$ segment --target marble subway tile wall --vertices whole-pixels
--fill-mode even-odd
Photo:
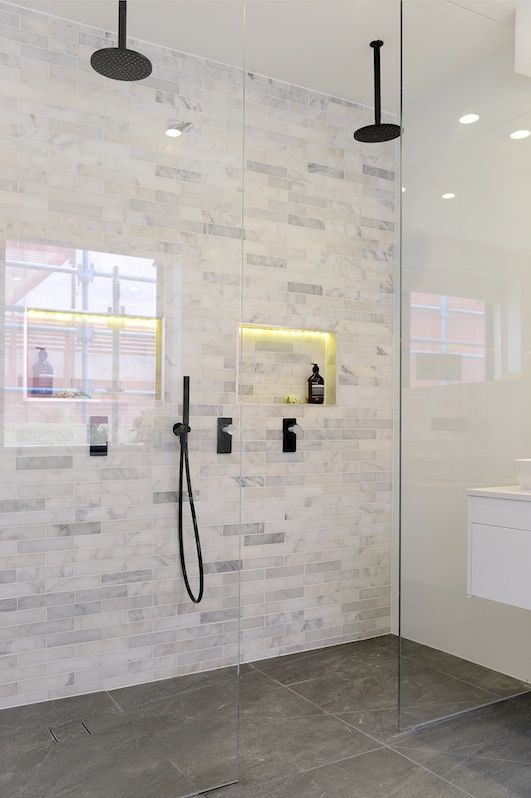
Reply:
[[[390,539],[393,371],[392,360],[396,145],[361,146],[353,140],[353,130],[370,122],[370,111],[355,104],[251,74],[246,85],[245,255],[244,260],[243,315],[244,323],[334,332],[337,340],[336,389],[334,405],[279,404],[278,393],[289,383],[293,394],[306,397],[306,380],[318,355],[307,356],[304,378],[300,356],[307,355],[306,344],[290,344],[287,337],[272,358],[273,341],[267,343],[267,355],[242,347],[243,426],[242,520],[260,527],[260,533],[243,540],[242,629],[244,655],[251,660],[387,633],[390,622]],[[302,428],[295,454],[282,453],[282,417],[295,417]],[[264,402],[263,372],[270,378],[270,403]],[[254,369],[257,396],[247,389]],[[294,359],[288,379],[287,360]]]
[[[237,332],[240,315],[242,244],[242,70],[137,42],[154,63],[154,74],[142,84],[106,81],[89,67],[92,50],[109,45],[110,34],[0,3],[0,49],[3,68],[0,77],[0,250],[3,260],[1,293],[4,299],[2,412],[0,472],[0,706],[9,706],[149,681],[232,664],[238,661],[240,537],[223,533],[240,522],[240,471],[237,434],[234,455],[216,455],[216,417],[233,416],[238,429],[237,374]],[[140,354],[124,344],[119,384],[113,401],[26,400],[22,394],[24,352],[22,332],[14,337],[11,326],[23,318],[24,307],[81,308],[81,280],[32,270],[31,261],[69,268],[82,250],[107,271],[134,272],[145,281],[121,282],[118,313],[164,318],[164,357],[160,398],[124,393],[137,376]],[[171,427],[181,416],[182,374],[191,375],[191,468],[204,551],[207,590],[200,606],[191,603],[184,590],[177,549],[177,442]],[[86,443],[88,415],[108,416],[111,433],[108,457],[90,457]],[[104,314],[113,303],[112,279],[89,280],[89,311]],[[173,140],[163,135],[170,121],[187,121],[187,134]],[[107,356],[102,349],[89,362],[90,375],[96,380]],[[50,337],[49,357],[58,380],[62,353]],[[187,512],[187,546],[191,563],[195,561]]]
[[[37,406],[8,391],[12,375],[5,368],[0,467],[0,708],[226,666],[239,660],[241,575],[241,658],[247,660],[384,633],[389,627],[390,545],[394,148],[359,148],[351,132],[371,116],[367,109],[254,75],[246,75],[245,162],[242,158],[243,73],[241,69],[142,43],[135,44],[154,61],[154,74],[140,85],[105,81],[89,68],[90,52],[109,43],[110,34],[0,3],[0,209],[0,246],[57,247],[145,259],[156,285],[156,314],[164,319],[164,366],[161,398],[118,397],[95,404],[98,415],[108,415],[112,431],[109,456],[91,459],[86,446],[74,445],[87,423],[83,402]],[[239,321],[337,332],[337,405],[324,407],[295,406],[304,431],[296,455],[281,452],[282,416],[294,414],[292,405],[247,402],[239,390],[238,334]],[[205,556],[206,588],[204,603],[196,607],[187,599],[180,572],[176,540],[177,443],[170,428],[180,416],[182,374],[191,375],[191,466]],[[6,316],[34,303],[38,287],[28,266],[11,267],[6,256],[2,289]],[[233,455],[216,455],[216,417],[233,416],[235,428]],[[6,323],[1,354],[20,384],[23,357],[12,347]],[[123,296],[124,313],[149,315],[147,293]],[[168,121],[190,122],[187,134],[174,141],[162,135]],[[242,191],[245,180],[245,217],[242,224]]]

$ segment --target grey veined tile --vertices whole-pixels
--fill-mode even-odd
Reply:
[[[41,498],[42,499],[10,499],[0,500],[0,513],[35,512],[45,510],[45,500]]]
[[[28,470],[55,469],[59,470],[64,469],[72,469],[73,465],[73,457],[69,455],[30,456],[23,455],[16,458],[16,470]]]
[[[101,522],[77,522],[75,523],[71,523],[51,525],[47,526],[47,534],[50,536],[66,537],[80,535],[96,535],[101,533]]]
[[[286,687],[282,686],[258,671],[252,671],[240,677],[240,700],[241,714],[243,719],[277,718],[286,717],[290,718],[307,717],[314,715],[323,715],[323,710],[319,708],[297,695]]]
[[[288,214],[288,224],[291,225],[315,229],[321,230],[325,230],[326,227],[325,222],[319,219],[304,216],[300,216],[295,214]]]
[[[102,692],[92,694],[30,704],[24,706],[0,710],[0,750],[8,738],[14,739],[21,736],[28,737],[36,737],[48,741],[50,727],[58,727],[77,722],[81,722],[95,715],[115,714],[119,711],[107,694]]]
[[[433,668],[441,672],[467,682],[483,689],[491,691],[500,697],[508,697],[529,689],[528,684],[501,673],[466,660],[426,646],[417,645],[413,650],[405,652],[408,658]]]
[[[416,730],[400,734],[390,743],[398,750],[407,749],[417,761],[444,775],[455,767],[461,760],[474,754],[486,759],[502,759],[507,762],[520,763],[531,766],[531,707],[528,703],[516,700],[500,702],[445,721],[438,722]]]
[[[334,714],[342,714],[347,712],[394,708],[397,704],[398,688],[398,673],[396,660],[392,658],[365,666],[362,659],[351,665],[348,672],[332,673],[292,685],[293,690]],[[410,709],[414,718],[414,708],[419,708],[419,722],[426,720],[426,711],[434,710],[431,717],[436,717],[444,706],[444,715],[467,708],[473,708],[497,699],[494,694],[463,682],[411,661],[403,661],[401,668],[401,706]]]
[[[258,661],[254,663],[254,667],[282,683],[288,685],[313,679],[341,673],[354,678],[360,673],[370,670],[373,666],[384,664],[392,668],[395,661],[392,653],[382,645],[378,645],[374,640],[346,644],[303,652],[296,654]]]
[[[322,295],[323,289],[321,285],[309,283],[303,283],[288,281],[288,291],[294,293],[299,293],[315,295]]]
[[[259,784],[282,775],[288,775],[314,767],[350,757],[377,748],[380,744],[346,725],[340,721],[326,714],[313,714],[315,715],[248,718],[243,716],[240,722],[240,749],[241,753],[240,770],[243,783]]]
[[[153,492],[153,504],[168,503],[174,503],[178,502],[178,491],[166,491],[162,492]]]
[[[237,768],[238,711],[238,679],[230,678],[222,682],[208,684],[204,687],[184,692],[169,693],[153,701],[145,701],[145,695],[138,695],[139,703],[129,705],[120,694],[128,691],[118,691],[118,701],[126,708],[125,715],[97,718],[88,721],[87,725],[93,736],[104,738],[122,735],[140,740],[159,740],[156,756],[159,760],[164,753],[195,786],[203,789],[235,779]]]
[[[203,688],[218,684],[225,685],[229,682],[229,690],[233,689],[234,685],[238,686],[237,668],[233,668],[224,668],[178,677],[171,679],[166,679],[118,689],[108,692],[112,699],[124,712],[129,712],[144,705],[157,701],[170,699],[182,693],[199,690]]]
[[[223,525],[223,536],[235,536],[249,534],[263,534],[266,525],[262,522],[257,522],[255,523],[229,524]]]
[[[344,170],[327,166],[325,165],[310,162],[307,166],[308,172],[313,173],[317,173],[325,175],[334,178],[344,180]]]
[[[102,584],[122,584],[135,582],[148,581],[152,579],[152,569],[137,569],[139,570],[126,571],[113,573],[103,574],[101,578]]]
[[[278,778],[254,787],[243,778],[240,784],[211,792],[212,798],[247,798],[251,795],[255,798],[346,798],[465,798],[462,791],[388,749],[379,749],[320,767],[315,767],[299,774],[293,774],[286,778]]]
[[[70,798],[129,798],[133,797],[170,798],[195,792],[193,783],[171,761],[177,745],[167,728],[153,729],[148,726],[129,727],[123,722],[107,734],[93,734],[68,740],[62,743],[44,743],[29,750],[18,751],[12,760],[10,768],[0,772],[0,793],[11,798]]]

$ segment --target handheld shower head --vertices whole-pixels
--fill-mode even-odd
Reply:
[[[95,71],[108,78],[121,81],[138,81],[146,78],[152,73],[152,64],[146,56],[134,50],[127,48],[126,33],[127,0],[119,0],[119,38],[118,47],[104,48],[93,53],[91,57],[91,64]]]
[[[401,135],[401,127],[393,123],[381,123],[381,82],[380,59],[380,50],[384,43],[382,40],[374,40],[370,44],[374,51],[374,87],[375,123],[358,129],[354,133],[354,138],[358,141],[368,143],[377,143],[389,141],[398,137]]]

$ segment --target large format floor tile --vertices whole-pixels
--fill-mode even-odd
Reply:
[[[119,709],[106,693],[98,693],[39,703],[32,704],[0,711],[0,745],[6,740],[20,734],[26,737],[37,737],[47,742],[50,737],[49,728],[84,721],[94,716],[119,714]]]
[[[240,772],[242,781],[246,784],[260,783],[282,775],[301,772],[317,765],[322,765],[378,748],[380,744],[341,723],[340,721],[327,715],[323,716],[254,721],[242,721],[240,732],[241,738]]]
[[[351,663],[349,669],[292,684],[291,689],[329,712],[336,714],[364,710],[388,709],[397,706],[398,676],[396,662],[392,659],[379,663],[366,665],[363,661]],[[437,712],[447,715],[464,708],[475,707],[497,699],[497,695],[452,677],[412,660],[401,663],[401,705],[406,708],[432,707],[431,718],[437,717]]]
[[[419,644],[411,644],[410,641],[405,641],[405,648],[401,656],[408,660],[426,665],[442,673],[494,693],[499,697],[508,697],[526,691],[529,687],[526,683],[463,659]]]
[[[394,748],[478,798],[531,798],[531,704],[529,696],[521,698],[503,702],[445,722],[441,722],[410,733],[399,735],[390,743]]]
[[[445,721],[404,732],[397,732],[397,640],[389,637],[258,662],[242,668],[239,685],[234,668],[9,710],[0,713],[0,795],[4,798],[150,798],[181,798],[238,778],[237,736],[240,731],[240,782],[208,793],[218,798],[298,798],[520,798],[531,798],[531,693]],[[401,724],[412,725],[496,701],[525,687],[520,682],[418,644],[404,641],[401,665]],[[241,703],[240,721],[236,707]]]
[[[261,782],[353,756],[377,748],[379,743],[360,733],[292,691],[259,672],[241,677],[240,771],[242,782],[249,785]]]
[[[186,692],[214,686],[220,684],[227,684],[230,688],[237,683],[237,673],[236,668],[225,668],[221,669],[194,674],[117,689],[111,691],[107,694],[125,713],[130,709],[162,699],[169,699]]]
[[[0,772],[0,794],[5,798],[100,798],[108,797],[147,796],[151,798],[174,798],[194,791],[192,782],[183,775],[167,757],[162,735],[151,736],[149,732],[133,735],[124,733],[124,729],[119,729],[113,734],[103,736],[90,735],[60,744],[42,744],[12,760],[12,767]]]
[[[342,761],[252,787],[245,782],[209,793],[214,798],[262,798],[337,798],[465,798],[465,793],[387,748],[384,748]]]
[[[237,776],[238,682],[235,671],[206,675],[199,679],[169,680],[113,692],[112,696],[102,693],[23,707],[0,713],[0,795],[4,798],[100,798],[129,798],[135,796],[158,798],[175,798],[196,793],[211,786],[232,782]]]
[[[386,665],[394,666],[396,662],[396,643],[393,648],[382,645],[377,645],[372,641],[360,641],[359,643],[343,645],[261,661],[253,663],[253,667],[285,685],[289,685],[308,680],[327,676],[331,677],[337,674],[342,674],[356,679],[361,673],[369,671],[375,666]]]

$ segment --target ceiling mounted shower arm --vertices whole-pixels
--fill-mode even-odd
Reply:
[[[122,81],[133,81],[142,80],[150,76],[152,71],[151,61],[144,55],[127,47],[127,0],[118,0],[118,46],[99,49],[91,55],[91,65],[95,71],[107,78]]]
[[[383,40],[373,40],[370,44],[374,51],[374,97],[375,119],[375,125],[381,125],[381,77],[380,54],[380,50],[383,45]]]
[[[365,143],[381,143],[393,140],[401,135],[401,127],[393,123],[381,123],[381,79],[380,50],[384,43],[382,40],[374,40],[370,42],[370,47],[373,48],[374,68],[374,109],[375,123],[361,127],[354,132],[354,140]]]
[[[119,0],[119,9],[118,32],[118,46],[122,49],[126,49],[127,45],[127,0]]]

